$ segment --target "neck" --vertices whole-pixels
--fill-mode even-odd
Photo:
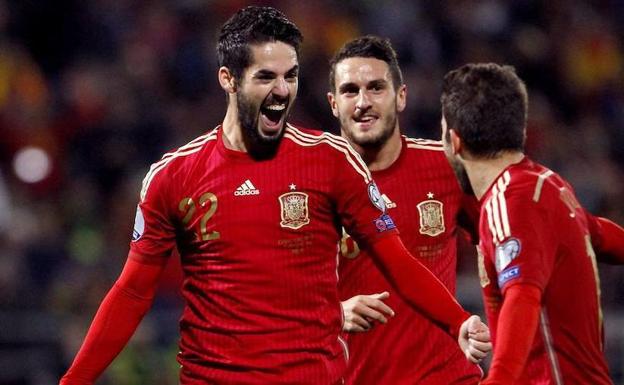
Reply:
[[[354,143],[350,142],[353,148],[360,154],[370,171],[380,171],[388,168],[399,158],[402,147],[401,134],[398,126],[397,126],[390,137],[379,147],[363,147]]]
[[[515,151],[513,152],[506,152],[493,159],[474,158],[470,159],[464,159],[464,165],[474,192],[477,199],[481,199],[496,178],[501,174],[504,169],[513,164],[519,163],[523,159],[524,155],[522,152]]]
[[[247,147],[243,139],[242,128],[238,119],[238,111],[235,101],[230,101],[226,113],[222,126],[223,130],[223,140],[226,148],[237,151],[247,152]]]

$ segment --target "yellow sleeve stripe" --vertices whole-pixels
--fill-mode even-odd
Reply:
[[[290,139],[295,143],[302,146],[315,146],[321,144],[326,144],[339,151],[344,154],[347,160],[356,171],[359,174],[364,178],[366,184],[370,183],[372,177],[369,170],[360,156],[349,144],[345,139],[329,133],[325,132],[320,135],[315,135],[303,132],[292,125],[288,124],[284,137]]]
[[[404,136],[407,142],[410,143],[421,145],[425,145],[441,147],[443,145],[442,141],[438,140],[434,140],[417,138],[412,138]]]
[[[140,200],[143,201],[147,193],[148,188],[156,174],[167,166],[172,161],[177,158],[189,155],[199,151],[206,142],[217,139],[216,129],[215,129],[207,134],[199,137],[188,143],[182,146],[175,151],[167,153],[162,156],[161,160],[151,165],[150,169],[144,178],[142,183],[142,187],[140,195]]]
[[[497,245],[511,235],[508,213],[506,202],[505,193],[506,189],[510,182],[510,176],[509,171],[505,171],[497,180],[492,187],[492,193],[485,206],[487,214],[488,224],[493,236],[494,243]]]
[[[420,149],[434,151],[444,151],[443,145],[441,141],[438,141],[426,139],[412,138],[404,136],[407,144],[407,148],[414,149]]]
[[[547,170],[538,176],[538,179],[535,188],[533,196],[533,200],[534,202],[538,202],[540,198],[542,190],[545,180],[549,177],[555,173],[551,170]]]

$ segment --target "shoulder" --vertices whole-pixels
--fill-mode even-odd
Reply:
[[[412,152],[417,152],[430,153],[428,152],[437,153],[443,153],[444,152],[442,141],[418,138],[414,138],[403,136],[407,148]]]
[[[569,184],[562,179],[556,172],[538,163],[528,160],[520,167],[515,167],[502,174],[495,183],[499,193],[504,186],[508,184],[509,196],[518,199],[529,201],[540,206],[548,206],[552,203],[552,199],[558,196],[562,188],[569,188]]]
[[[567,183],[553,171],[539,164],[527,161],[524,165],[510,168],[504,172],[495,180],[490,188],[489,193],[483,204],[488,216],[501,215],[504,220],[508,214],[511,217],[519,215],[525,220],[531,216],[538,216],[543,219],[549,216],[558,206],[561,189]]]
[[[283,138],[290,142],[301,151],[309,151],[311,156],[315,156],[320,160],[335,162],[331,166],[338,166],[344,164],[351,168],[355,169],[358,174],[362,175],[367,183],[372,180],[369,170],[360,156],[350,145],[347,140],[339,136],[326,132],[298,127],[288,124]]]
[[[327,148],[321,145],[327,145],[331,148],[337,149],[340,148],[347,148],[354,152],[348,142],[343,138],[328,132],[300,127],[289,124],[287,124],[284,137],[292,142],[296,145],[303,147],[310,147],[321,146],[318,148]]]
[[[355,151],[345,139],[339,136],[326,132],[297,127],[290,124],[288,124],[285,131],[284,138],[291,142],[297,147],[305,148],[311,151],[340,154],[346,155],[352,158],[360,158],[359,154]]]
[[[448,165],[448,161],[445,156],[442,142],[437,140],[406,137],[408,136],[402,136],[405,152],[409,158],[419,162],[425,162],[427,168],[438,164],[442,167]]]
[[[149,169],[143,180],[140,198],[144,200],[148,190],[152,185],[170,182],[177,177],[186,175],[195,163],[198,157],[206,147],[216,143],[217,135],[217,129],[215,128],[209,132],[192,140],[186,144],[164,154],[159,161],[152,164]]]

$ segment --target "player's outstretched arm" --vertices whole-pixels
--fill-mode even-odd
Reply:
[[[366,295],[358,295],[341,302],[344,318],[343,331],[350,332],[361,332],[369,330],[373,326],[375,321],[386,324],[388,317],[394,316],[394,311],[382,301],[390,296],[388,292],[381,293]]]
[[[588,224],[592,242],[596,255],[598,261],[611,264],[624,264],[624,228],[606,218],[594,216],[587,212]]]
[[[541,290],[536,286],[529,284],[516,284],[506,290],[498,322],[496,350],[493,357],[488,376],[482,385],[500,385],[514,383],[521,375],[529,355],[538,326],[541,296]]]
[[[91,385],[123,348],[150,307],[156,292],[157,284],[165,265],[154,265],[142,264],[129,258],[120,276],[102,302],[88,331],[84,341],[72,365],[60,381],[60,385]]]
[[[409,253],[398,236],[393,234],[377,240],[370,245],[373,257],[388,280],[402,297],[417,310],[423,313],[436,322],[445,327],[451,335],[458,339],[460,346],[465,353],[477,361],[483,358],[480,353],[488,353],[491,349],[491,344],[489,340],[489,333],[480,333],[470,336],[463,331],[470,329],[474,331],[479,330],[486,330],[487,326],[481,322],[469,319],[469,314],[464,310],[441,282],[421,263]],[[482,352],[473,356],[474,351]]]

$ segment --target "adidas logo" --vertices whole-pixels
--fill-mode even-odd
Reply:
[[[387,208],[389,209],[391,208],[395,208],[397,205],[388,198],[386,194],[382,194],[382,199],[383,199],[385,203]]]
[[[260,191],[253,185],[249,179],[248,179],[236,189],[234,193],[235,196],[258,195],[259,195]]]

